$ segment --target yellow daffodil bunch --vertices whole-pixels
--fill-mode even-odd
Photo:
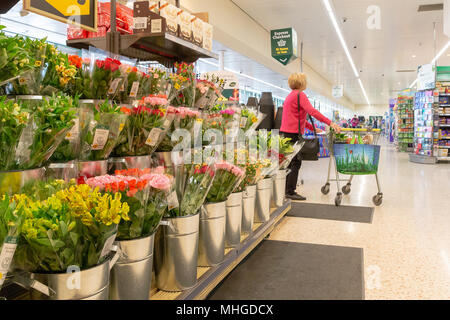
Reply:
[[[122,219],[129,220],[128,213],[130,208],[127,203],[123,202],[120,194],[103,194],[87,185],[77,185],[58,191],[43,201],[36,201],[23,194],[12,197],[10,201],[15,203],[15,211],[20,210],[24,219],[20,234],[20,242],[15,257],[17,265],[22,269],[33,272],[65,272],[68,266],[75,265],[83,269],[92,267],[103,261],[108,256],[101,256],[102,252],[108,253],[108,250],[104,250],[109,238],[114,237],[117,233],[119,223]]]

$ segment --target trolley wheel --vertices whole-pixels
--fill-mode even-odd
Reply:
[[[335,200],[335,204],[338,208],[341,204],[342,200],[342,193],[338,193],[336,196]]]
[[[321,188],[321,192],[325,195],[329,194],[330,190],[330,185],[328,182],[326,185]]]
[[[342,192],[346,195],[350,194],[351,190],[351,184],[349,184],[345,185],[342,189]]]
[[[382,204],[383,200],[383,194],[378,194],[374,196],[373,199],[372,199],[375,206],[380,206]]]

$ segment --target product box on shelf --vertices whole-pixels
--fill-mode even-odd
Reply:
[[[179,37],[184,40],[192,42],[193,41],[192,32],[192,16],[189,12],[179,9],[178,16],[179,33]]]
[[[197,45],[201,47],[203,47],[203,43],[204,23],[200,18],[194,15],[192,15],[192,21],[191,19],[192,25],[192,32],[193,42]]]
[[[204,23],[203,28],[203,48],[207,50],[212,51],[213,45],[213,27],[212,25],[208,23]]]
[[[87,34],[87,38],[94,38],[101,37],[105,37],[107,32],[109,31],[109,28],[108,28],[104,26],[100,26],[97,28],[97,32],[88,32]]]
[[[67,31],[67,36],[68,40],[81,39],[87,38],[88,34],[88,31],[78,27],[77,26],[69,25]]]
[[[178,20],[178,16],[179,8],[165,0],[164,1],[160,1],[160,16],[166,19],[167,32],[175,36],[178,36],[179,32]]]
[[[143,33],[152,35],[161,34],[165,33],[166,27],[166,20],[159,15],[150,10],[149,1],[140,1],[134,3],[133,16],[133,30],[135,34]]]

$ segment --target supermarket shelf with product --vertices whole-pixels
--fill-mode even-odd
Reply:
[[[407,95],[406,94],[402,94],[398,96],[397,107],[396,111],[398,120],[397,127],[397,135],[398,151],[403,152],[410,152],[414,151],[414,98],[411,94]]]
[[[438,161],[448,161],[450,145],[450,117],[446,116],[450,113],[450,83],[438,81],[436,84],[435,95],[435,110],[434,123],[435,127],[434,140],[435,155]],[[442,72],[438,77],[442,76]]]

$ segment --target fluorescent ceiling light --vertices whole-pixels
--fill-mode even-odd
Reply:
[[[332,23],[338,36],[342,46],[346,54],[354,73],[357,78],[359,77],[359,74],[354,62],[347,45],[341,30],[337,22],[337,20],[329,0],[323,0],[323,3],[328,13]]]
[[[368,97],[365,89],[361,80],[362,79],[358,79],[358,81],[364,96],[368,105],[371,106],[371,104]]]
[[[290,90],[288,90],[270,83],[256,78],[240,72],[238,72],[228,68],[225,68],[225,70],[233,73],[239,76],[241,76],[249,79],[263,84],[277,89],[285,92],[290,93]],[[219,67],[219,65],[213,62],[207,60],[201,59],[199,61],[203,62],[210,65],[217,67]]]
[[[416,84],[418,80],[417,78],[416,78],[413,83],[409,86],[409,88],[413,88]]]

